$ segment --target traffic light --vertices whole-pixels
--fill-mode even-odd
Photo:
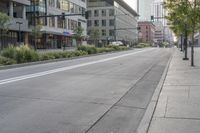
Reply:
[[[62,20],[65,20],[65,13],[63,12],[61,16]]]
[[[89,12],[87,11],[85,11],[85,19],[88,19],[89,15]]]
[[[151,16],[151,21],[154,22],[154,16]]]

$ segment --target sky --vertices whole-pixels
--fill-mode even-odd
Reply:
[[[136,1],[138,0],[123,0],[128,4],[136,11],[137,11],[137,2]]]

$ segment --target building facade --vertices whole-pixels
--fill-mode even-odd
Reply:
[[[83,28],[83,36],[86,36],[87,22],[84,16],[79,14],[84,14],[86,9],[86,1],[84,0],[31,0],[31,5],[27,7],[27,17],[29,21],[29,24],[32,29],[34,25],[40,25],[42,26],[41,31],[43,33],[41,38],[37,39],[36,47],[39,49],[53,48],[53,49],[57,48],[68,47],[72,47],[77,45],[77,40],[76,40],[71,37],[74,33],[72,32],[79,26]],[[65,16],[64,19],[60,16],[54,16],[56,15],[60,15],[63,13],[71,16]],[[33,40],[30,40],[29,44],[33,44]],[[72,15],[75,14],[77,15]]]
[[[108,44],[108,42],[113,41],[120,41],[127,44],[132,44],[137,41],[138,36],[137,25],[137,20],[138,14],[128,5],[123,1],[121,0],[97,0],[99,1],[92,0],[88,0],[88,17],[89,15],[88,22],[88,34],[90,37],[92,36],[90,31],[95,28],[99,31],[100,35],[98,39],[99,40],[104,44]],[[89,42],[92,43],[92,38],[89,38]]]
[[[161,22],[154,22],[155,26],[156,26],[155,35],[154,40],[155,38],[155,43],[158,44],[162,43],[164,40],[164,30],[163,26]]]
[[[28,34],[30,31],[29,27],[28,26],[28,21],[26,17],[26,6],[30,5],[30,1],[26,0],[1,0],[0,3],[0,10],[1,12],[6,14],[10,17],[10,21],[8,27],[8,32],[5,33],[1,35],[1,39],[0,44],[1,48],[5,48],[6,47],[10,44],[14,45],[18,45],[22,42],[24,42],[26,45],[28,42]]]
[[[154,46],[154,40],[155,36],[154,38],[156,28],[154,24],[152,23],[154,22],[148,21],[142,21],[138,22],[138,24],[139,28],[140,26],[140,31],[138,32],[142,35],[141,36],[140,38],[142,42],[144,42],[148,43],[152,46]]]

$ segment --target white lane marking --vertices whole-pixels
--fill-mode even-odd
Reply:
[[[28,79],[32,78],[39,77],[47,75],[56,73],[64,71],[73,69],[81,67],[90,65],[100,63],[105,62],[116,59],[132,55],[137,54],[143,52],[153,50],[151,49],[146,49],[144,50],[139,51],[132,53],[130,53],[118,56],[105,59],[94,61],[86,63],[76,65],[65,67],[60,68],[46,71],[42,72],[38,72],[38,73],[31,74],[15,77],[2,80],[0,80],[0,85],[6,84],[19,81]]]

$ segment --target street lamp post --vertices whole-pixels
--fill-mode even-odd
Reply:
[[[183,34],[181,32],[181,45],[180,48],[181,46],[181,51],[183,51]]]
[[[184,45],[185,57],[184,56],[183,60],[189,60],[189,58],[187,56],[187,49],[188,45],[187,44],[188,36],[187,25],[185,20],[185,32]]]
[[[193,3],[194,7],[193,8],[193,12],[192,25],[192,39],[191,52],[191,66],[194,66],[194,38],[195,28],[196,22],[195,24],[196,10],[196,3],[197,5],[196,0],[194,0]]]
[[[21,25],[24,23],[20,22],[16,22],[17,25],[18,23],[19,27],[18,31],[19,37],[19,42],[21,45]]]

